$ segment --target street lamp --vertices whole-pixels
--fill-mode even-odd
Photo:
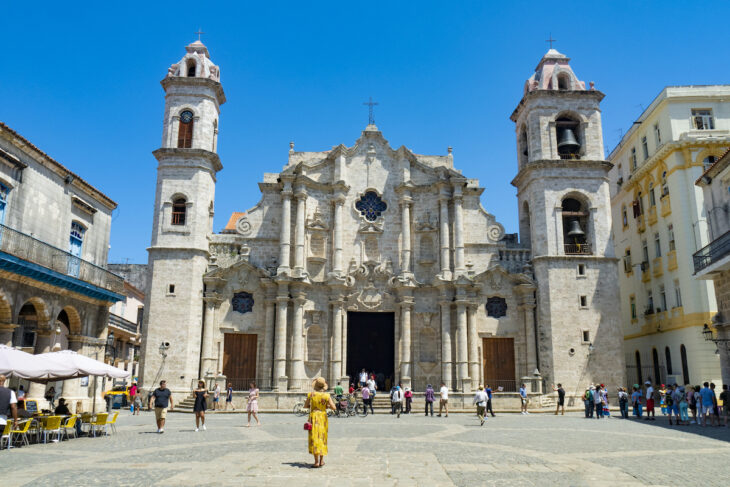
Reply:
[[[726,338],[722,338],[716,337],[709,325],[705,323],[703,326],[702,333],[705,341],[710,341],[716,345],[717,353],[720,349],[720,344],[723,344],[725,349],[730,351],[730,339]]]
[[[110,363],[113,367],[116,355],[116,349],[114,345],[114,341],[115,339],[113,331],[109,331],[104,346],[105,353],[105,357],[110,359]],[[113,396],[107,395],[107,411],[111,414],[112,406]],[[106,390],[105,389],[106,376],[104,376],[102,382],[102,390]]]

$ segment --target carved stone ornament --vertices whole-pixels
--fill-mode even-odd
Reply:
[[[432,215],[428,210],[423,218],[417,219],[415,224],[416,232],[433,232],[438,230],[438,221]]]
[[[253,230],[252,226],[250,222],[246,216],[243,216],[237,220],[236,225],[236,232],[241,235],[245,236],[251,234],[252,230]]]
[[[347,297],[349,309],[358,310],[368,310],[383,309],[387,306],[392,307],[394,302],[393,295],[387,290],[392,287],[394,277],[392,264],[388,258],[381,263],[369,261],[359,266],[352,260],[345,281],[347,287],[354,290]]]
[[[252,294],[247,292],[238,292],[233,295],[232,302],[232,309],[237,312],[244,314],[252,311],[254,304],[254,299]]]
[[[486,307],[487,315],[491,317],[498,318],[506,316],[507,306],[506,300],[501,297],[489,297],[487,300]]]
[[[501,273],[497,271],[493,271],[488,274],[487,281],[491,289],[495,291],[501,289],[503,277]]]
[[[498,241],[502,238],[504,234],[504,230],[501,225],[497,224],[498,225],[493,225],[489,226],[487,230],[487,234],[490,240],[494,241]]]

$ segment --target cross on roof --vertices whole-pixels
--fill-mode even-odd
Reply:
[[[369,107],[369,125],[373,125],[374,123],[373,106],[380,104],[377,102],[373,102],[372,97],[369,97],[369,101],[368,102],[364,102],[363,105],[368,105]]]
[[[551,37],[553,36],[550,33],[549,38],[549,39],[544,42],[548,42],[550,46],[550,48],[551,50],[553,46],[553,42],[557,41]]]
[[[194,33],[198,35],[198,41],[202,40],[200,38],[202,34],[204,34],[206,33],[202,31],[200,27],[197,32]]]

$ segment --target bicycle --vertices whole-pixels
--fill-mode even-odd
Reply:
[[[299,401],[295,404],[292,412],[297,416],[303,416],[309,414],[309,410],[305,408],[304,407],[304,402]]]

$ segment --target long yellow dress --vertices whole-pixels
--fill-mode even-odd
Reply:
[[[312,424],[312,428],[309,432],[308,439],[309,453],[315,455],[327,455],[328,427],[327,406],[330,400],[330,396],[328,393],[316,392],[310,393],[310,420]]]

